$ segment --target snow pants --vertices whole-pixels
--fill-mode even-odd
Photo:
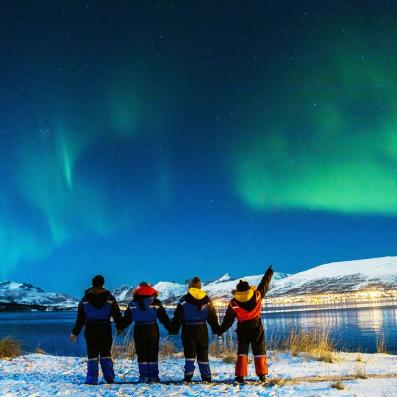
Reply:
[[[111,355],[112,339],[112,332],[110,322],[101,323],[96,321],[92,323],[88,322],[85,329],[85,335],[87,350],[87,355],[88,359],[87,364],[87,375],[85,383],[88,384],[96,384],[98,380],[99,364],[100,363],[104,378],[108,383],[112,383],[115,377]]]
[[[91,323],[87,322],[84,335],[86,340],[87,352],[88,359],[92,359],[102,357],[111,357],[112,337],[112,331],[110,322],[102,323]]]
[[[194,364],[197,357],[197,360],[202,380],[209,380],[211,377],[211,373],[209,364],[208,349],[208,331],[206,322],[201,324],[193,324],[195,325],[184,324],[182,330],[182,341],[185,359],[185,378],[189,379],[193,376],[195,368]]]
[[[254,357],[256,373],[259,376],[267,375],[268,371],[266,355],[266,350],[264,330],[261,318],[244,322],[239,322],[237,326],[237,337],[238,349],[237,353],[238,355],[236,364],[235,375],[238,377],[243,377],[247,376],[248,370],[248,357],[249,347],[251,346]]]
[[[140,382],[153,381],[158,381],[159,374],[158,365],[159,343],[160,334],[158,326],[157,323],[141,324],[135,324],[134,329],[134,338],[140,377]]]

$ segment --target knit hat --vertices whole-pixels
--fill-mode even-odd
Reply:
[[[142,281],[139,285],[134,291],[134,296],[138,295],[145,296],[158,296],[158,291],[151,286],[150,284],[144,281]]]
[[[239,292],[245,292],[249,290],[250,288],[250,286],[248,282],[241,280],[240,280],[236,287],[236,291]]]
[[[194,288],[201,289],[202,287],[201,281],[199,277],[194,277],[194,278],[190,280],[189,284],[189,288]]]
[[[104,277],[101,275],[96,275],[92,280],[92,286],[95,287],[103,287],[105,283]]]

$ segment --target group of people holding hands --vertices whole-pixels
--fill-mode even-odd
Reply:
[[[255,369],[260,381],[264,381],[268,371],[264,330],[261,318],[262,301],[268,289],[273,273],[271,265],[257,287],[251,286],[244,280],[240,280],[232,292],[233,297],[228,305],[223,321],[219,324],[218,317],[210,298],[203,289],[199,277],[194,277],[189,283],[188,291],[180,300],[171,320],[158,297],[158,291],[144,281],[136,288],[126,310],[122,314],[115,298],[104,286],[105,280],[100,274],[92,279],[92,287],[88,289],[79,304],[76,322],[69,339],[74,342],[84,326],[87,349],[87,375],[85,383],[93,385],[98,383],[99,364],[106,383],[114,383],[115,376],[111,354],[112,336],[111,317],[113,319],[119,334],[134,322],[134,339],[139,370],[139,383],[159,382],[158,358],[160,336],[158,320],[170,334],[177,334],[182,327],[181,338],[185,357],[184,382],[192,382],[196,359],[198,364],[202,382],[211,382],[211,373],[208,352],[209,345],[207,324],[211,327],[212,333],[220,336],[232,326],[237,319],[237,357],[235,371],[235,382],[243,383],[248,371],[248,354],[250,345],[254,356]]]

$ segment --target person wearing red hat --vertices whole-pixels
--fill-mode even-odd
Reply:
[[[232,290],[233,298],[229,304],[219,332],[219,336],[227,330],[233,325],[235,319],[237,319],[237,331],[238,355],[235,370],[235,378],[236,382],[243,383],[248,370],[248,355],[250,344],[254,357],[256,373],[260,380],[264,382],[268,371],[264,330],[261,318],[262,301],[268,290],[273,273],[272,266],[270,266],[264,275],[258,287],[250,286],[247,281],[240,280],[236,287],[236,290]]]
[[[159,292],[146,282],[141,282],[139,286],[135,289],[132,300],[129,304],[123,315],[122,322],[122,327],[118,329],[120,331],[126,328],[133,322],[135,323],[134,328],[134,339],[138,362],[139,372],[139,381],[144,383],[159,382],[158,358],[159,348],[159,339],[160,335],[157,320],[159,320],[169,332],[171,328],[171,322],[161,302],[157,297]]]

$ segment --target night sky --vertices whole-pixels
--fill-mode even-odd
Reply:
[[[209,280],[228,272],[236,276],[262,273],[270,262],[281,272],[296,272],[326,262],[397,254],[397,6],[391,1],[184,1],[25,1],[11,0],[2,3],[0,26],[0,279],[30,282],[44,288],[79,295],[95,273],[103,272],[110,288],[141,281],[184,280],[196,274]]]

